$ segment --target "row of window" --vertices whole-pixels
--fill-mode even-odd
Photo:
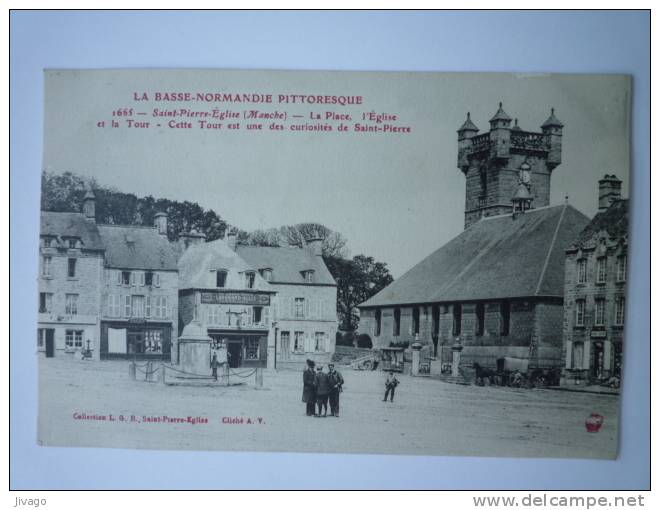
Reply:
[[[297,297],[291,298],[283,296],[273,301],[273,315],[272,320],[283,319],[301,319],[322,320],[333,319],[335,313],[334,302],[325,299]]]
[[[213,305],[209,305],[207,308],[206,320],[208,325],[223,326],[250,326],[255,325],[257,326],[269,324],[269,308],[259,306],[249,307],[243,312],[237,312],[230,310],[223,312],[221,306]]]
[[[43,292],[39,294],[39,313],[54,313],[52,302],[53,300],[53,293]],[[79,294],[65,294],[65,308],[64,313],[67,315],[78,315],[78,306]]]
[[[599,257],[596,261],[596,283],[604,283],[607,281],[608,267],[608,261],[607,257]],[[616,268],[616,282],[623,282],[626,280],[627,266],[627,258],[626,254],[621,256],[617,257]],[[577,283],[587,283],[587,258],[580,258],[577,262]]]
[[[112,294],[108,296],[107,305],[107,316],[116,318],[120,317],[131,318],[151,318],[164,319],[168,318],[168,300],[167,296],[120,295]]]
[[[106,281],[108,284],[114,281],[115,284],[121,286],[146,286],[161,287],[161,278],[159,273],[151,271],[106,271]]]
[[[228,270],[224,269],[215,269],[216,277],[216,288],[223,288],[226,286]],[[244,273],[245,275],[245,288],[250,289],[254,288],[256,275],[255,271],[248,271]],[[272,269],[268,268],[259,269],[259,273],[262,278],[268,282],[272,281]],[[308,283],[314,283],[314,270],[307,270],[301,272],[304,281]]]
[[[291,343],[292,340],[290,331],[282,331],[280,334],[281,351],[299,353],[312,352],[327,352],[327,334],[324,332],[315,332],[314,337],[306,336],[304,332],[295,330],[293,338],[293,343]]]
[[[83,338],[84,330],[65,330],[65,347],[69,349],[83,348]],[[38,328],[37,344],[38,348],[44,348],[45,346],[46,329],[42,328]]]
[[[63,246],[72,249],[82,248],[82,242],[80,238],[72,236],[72,237],[62,236]],[[54,247],[58,245],[56,236],[42,236],[42,246],[47,248]]]
[[[606,299],[595,299],[594,316],[594,326],[604,326],[605,324]],[[625,297],[619,297],[615,299],[614,314],[614,325],[621,326],[624,324],[625,316]],[[586,299],[577,299],[575,302],[575,326],[581,327],[585,325]]]
[[[52,271],[52,256],[43,256],[42,259],[41,276],[49,278],[53,276]],[[69,257],[67,261],[67,278],[76,278],[77,261],[76,257]]]
[[[508,336],[510,329],[510,301],[501,301],[499,309],[500,319],[500,336]],[[459,302],[452,305],[452,336],[459,336],[462,331],[462,306]],[[475,332],[476,336],[483,336],[485,329],[485,306],[483,302],[475,304],[476,328]],[[416,336],[420,331],[420,307],[413,307],[412,312],[412,321],[409,333]],[[434,305],[432,308],[432,335],[439,336],[440,305]],[[400,336],[401,312],[400,308],[395,308],[393,314],[393,336]],[[374,336],[380,336],[381,332],[382,314],[381,310],[375,310],[375,321]],[[445,313],[448,312],[448,305],[444,305]]]

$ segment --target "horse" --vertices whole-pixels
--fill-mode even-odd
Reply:
[[[478,362],[474,362],[473,367],[475,370],[475,383],[480,386],[484,386],[486,377],[488,379],[489,385],[493,385],[495,381],[497,374],[494,370],[482,367]]]

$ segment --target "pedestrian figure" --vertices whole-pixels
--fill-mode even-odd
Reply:
[[[327,417],[328,398],[330,391],[330,381],[327,374],[323,372],[323,366],[318,365],[315,382],[318,411],[317,416],[322,417],[320,416]]]
[[[306,403],[306,416],[315,416],[316,397],[315,384],[315,377],[314,368],[315,364],[313,360],[308,359],[306,362],[307,363],[307,367],[303,374],[303,386],[302,401]]]
[[[214,351],[211,362],[212,374],[214,381],[217,381],[217,373],[218,365],[219,365],[216,353]]]
[[[330,386],[329,400],[331,413],[332,416],[339,417],[339,395],[342,391],[342,387],[344,383],[341,373],[334,369],[334,364],[330,363],[328,366],[329,371],[328,375]]]
[[[394,402],[393,401],[395,390],[399,383],[398,379],[396,377],[392,371],[391,371],[388,376],[385,383],[386,389],[385,395],[383,401],[387,401],[388,393],[390,397],[390,402]]]

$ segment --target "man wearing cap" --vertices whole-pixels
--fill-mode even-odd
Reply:
[[[328,397],[330,390],[330,384],[328,376],[323,370],[323,365],[318,365],[317,370],[315,384],[318,409],[318,416],[327,417]]]
[[[339,394],[342,390],[342,386],[344,383],[341,373],[335,370],[334,364],[330,363],[328,366],[329,371],[328,376],[330,387],[329,399],[331,414],[332,416],[339,417]]]
[[[314,368],[315,364],[313,360],[307,359],[307,367],[303,373],[303,386],[302,401],[306,403],[306,416],[314,416],[315,412],[316,399],[315,382],[315,377]]]

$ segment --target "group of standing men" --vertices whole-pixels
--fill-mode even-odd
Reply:
[[[341,393],[344,382],[342,375],[334,367],[333,363],[328,364],[328,372],[323,372],[323,366],[319,365],[315,371],[315,361],[308,359],[306,369],[303,373],[303,388],[302,401],[306,403],[306,416],[327,417],[328,400],[330,404],[331,416],[339,417],[339,394]]]

